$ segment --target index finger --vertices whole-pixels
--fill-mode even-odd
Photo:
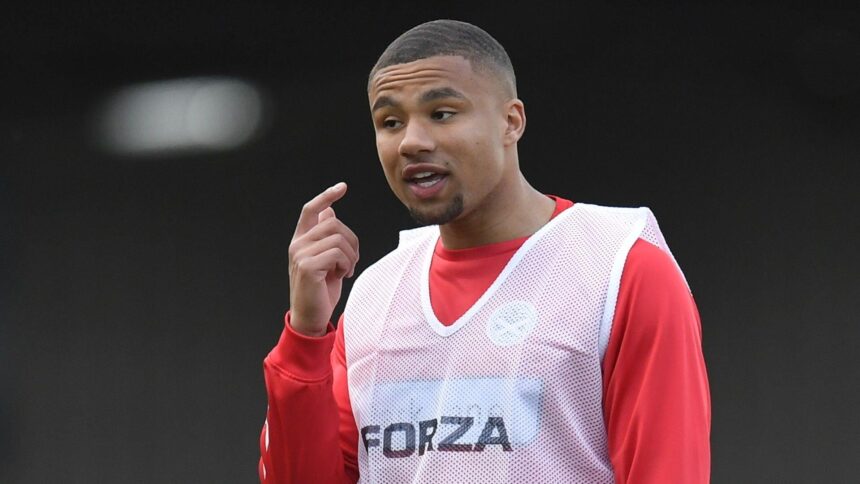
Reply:
[[[302,235],[315,226],[318,222],[318,217],[321,212],[343,197],[346,192],[346,183],[339,182],[324,191],[306,203],[303,207],[294,233],[294,237]]]

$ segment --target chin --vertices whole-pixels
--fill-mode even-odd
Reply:
[[[443,225],[456,219],[462,214],[464,207],[463,198],[461,194],[456,194],[445,206],[438,209],[423,209],[416,207],[407,206],[411,216],[419,225]]]

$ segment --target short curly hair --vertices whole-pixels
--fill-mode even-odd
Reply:
[[[475,70],[487,70],[496,75],[511,96],[516,97],[516,78],[510,58],[501,44],[484,30],[467,22],[445,19],[427,22],[416,26],[402,34],[387,47],[371,70],[368,79],[368,91],[372,80],[379,70],[393,65],[406,63],[435,56],[446,55],[461,56],[468,60]]]

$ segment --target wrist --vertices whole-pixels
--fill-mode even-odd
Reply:
[[[295,331],[289,323],[290,312],[285,315],[285,326],[278,342],[266,358],[266,364],[278,369],[282,375],[294,380],[306,382],[319,382],[331,378],[332,370],[330,363],[330,357],[336,335],[333,325],[323,337],[306,336]]]
[[[293,311],[289,310],[285,316],[287,325],[295,332],[303,336],[310,337],[321,337],[326,335],[332,326],[330,322],[323,324],[308,325],[302,323],[307,320],[300,316],[296,318]]]

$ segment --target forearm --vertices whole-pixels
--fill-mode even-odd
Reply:
[[[334,374],[330,359],[335,336],[332,330],[324,336],[318,338],[305,336],[294,332],[287,321],[280,340],[264,361],[264,373],[268,398],[267,416],[261,437],[260,481],[267,483],[303,483],[340,484],[347,481],[339,427],[338,404],[333,393]]]

